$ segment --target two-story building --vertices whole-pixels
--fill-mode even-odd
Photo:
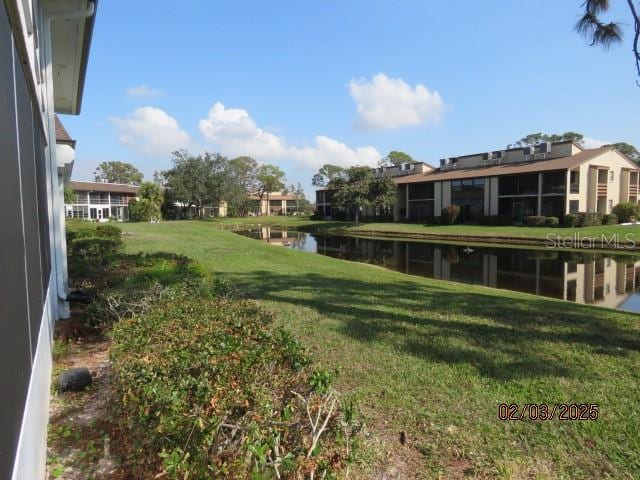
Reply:
[[[253,195],[252,199],[256,202],[251,212],[252,214],[261,216],[278,215],[291,215],[299,211],[301,197],[294,193],[283,193],[278,191],[263,195],[262,200],[257,195]]]
[[[484,216],[502,215],[510,217],[514,224],[522,224],[528,216],[541,215],[562,218],[568,213],[587,212],[610,213],[614,206],[622,202],[638,202],[639,176],[640,169],[634,162],[610,146],[587,150],[569,141],[563,141],[441,159],[438,168],[392,178],[397,187],[394,209],[394,220],[421,221],[440,216],[442,209],[450,205],[459,205],[461,222],[472,222]],[[327,201],[327,191],[320,190],[319,213],[331,212],[331,203]]]
[[[78,218],[101,222],[113,219],[118,221],[129,220],[128,204],[132,200],[138,198],[139,186],[135,185],[101,182],[77,181],[71,181],[67,184],[74,192],[74,202],[65,204],[65,215],[69,218]]]

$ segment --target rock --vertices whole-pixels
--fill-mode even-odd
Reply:
[[[58,384],[60,392],[73,391],[82,391],[92,384],[92,377],[90,372],[87,368],[81,367],[67,370],[60,375]]]
[[[70,302],[75,302],[87,304],[91,303],[91,298],[87,295],[85,291],[81,289],[74,289],[69,292],[66,299]]]

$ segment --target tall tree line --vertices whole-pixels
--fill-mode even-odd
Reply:
[[[192,154],[185,150],[179,150],[172,153],[172,168],[154,174],[155,181],[165,187],[164,215],[170,217],[180,217],[192,212],[199,216],[203,214],[203,207],[209,205],[218,205],[223,201],[227,203],[228,216],[246,216],[255,205],[257,200],[261,201],[264,197],[268,197],[270,192],[284,189],[286,179],[283,171],[274,165],[265,164],[259,165],[252,157],[242,156],[230,159],[217,153],[206,152],[196,155]]]

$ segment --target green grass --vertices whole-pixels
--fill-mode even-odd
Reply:
[[[451,478],[462,469],[470,475],[485,478],[640,478],[640,393],[640,323],[635,315],[517,293],[414,277],[375,267],[269,245],[225,231],[213,222],[181,222],[153,224],[127,224],[122,227],[135,235],[125,237],[127,251],[166,251],[184,254],[198,261],[207,274],[228,279],[275,311],[279,321],[303,341],[326,368],[339,370],[338,388],[357,397],[375,437],[386,439],[393,459],[413,451],[421,476]],[[501,421],[497,419],[498,405],[502,403],[598,403],[601,417],[596,421]],[[411,448],[399,450],[398,433],[406,430]]]
[[[362,223],[357,226],[350,222],[324,221],[311,220],[307,217],[268,216],[270,217],[217,218],[210,221],[227,228],[258,224],[293,228],[310,229],[338,229],[345,233],[382,235],[386,234],[429,237],[433,236],[464,237],[518,239],[527,239],[546,240],[548,234],[563,237],[572,237],[577,234],[581,238],[591,238],[600,239],[604,235],[608,240],[612,235],[617,234],[621,243],[625,241],[625,235],[631,234],[630,238],[640,247],[640,225],[630,226],[612,225],[576,228],[564,228],[513,226],[453,225],[427,225],[411,223]]]

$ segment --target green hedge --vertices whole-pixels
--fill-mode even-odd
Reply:
[[[262,479],[276,478],[276,468],[281,478],[308,478],[312,471],[317,478],[333,478],[332,474],[346,467],[350,440],[358,431],[351,404],[340,404],[330,387],[330,376],[325,372],[313,370],[302,346],[283,330],[273,327],[271,314],[254,302],[230,298],[195,296],[187,290],[177,289],[150,311],[115,324],[110,335],[113,342],[111,357],[113,365],[118,426],[127,442],[119,447],[130,461],[130,478],[204,479],[209,478]],[[320,412],[319,426],[327,419],[326,429],[315,446],[307,412],[307,404],[312,419]]]
[[[545,224],[546,217],[542,216],[530,216],[526,217],[526,225],[529,226],[544,226]]]
[[[118,227],[111,225],[102,225],[84,221],[72,220],[66,222],[67,260],[69,275],[72,282],[76,285],[83,285],[99,276],[102,271],[113,259],[122,246],[121,231]]]

